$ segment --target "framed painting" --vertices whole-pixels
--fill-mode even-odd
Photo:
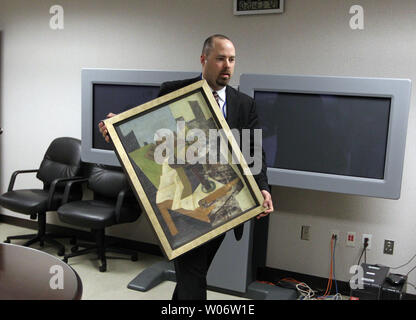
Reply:
[[[234,0],[234,15],[245,15],[262,14],[279,13],[283,13],[284,9],[284,0]]]
[[[214,238],[263,212],[263,197],[240,150],[240,149],[205,79],[126,111],[104,121],[120,162],[126,173],[135,194],[142,206],[156,234],[165,255],[170,260]]]

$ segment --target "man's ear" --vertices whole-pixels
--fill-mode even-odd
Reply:
[[[207,61],[206,56],[205,54],[202,54],[200,58],[201,65],[204,66],[205,65]]]

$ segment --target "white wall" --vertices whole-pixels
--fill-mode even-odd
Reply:
[[[416,2],[412,0],[286,0],[285,14],[249,16],[232,16],[232,0],[124,0],[120,1],[100,0],[68,0],[20,1],[0,0],[0,28],[3,38],[1,100],[0,122],[5,131],[2,137],[0,188],[4,192],[7,188],[10,175],[16,169],[37,168],[50,141],[57,136],[81,137],[80,72],[82,67],[195,71],[200,69],[199,56],[203,40],[212,33],[224,33],[231,37],[237,47],[237,68],[232,84],[237,84],[240,73],[294,74],[408,78],[416,81],[416,42],[414,34],[416,27]],[[346,231],[355,231],[360,239],[363,232],[372,234],[372,248],[367,255],[368,262],[396,266],[401,265],[416,253],[416,203],[414,196],[416,187],[415,118],[413,88],[401,198],[396,201],[277,187],[272,188],[277,211],[271,215],[267,261],[267,266],[325,277],[329,276],[329,231],[336,228],[342,232],[336,254],[338,279],[349,281],[349,266],[357,262],[361,249],[345,247]],[[112,228],[112,234],[136,240],[156,243],[155,237],[143,216],[136,223]],[[354,31],[349,28],[349,8],[357,3],[365,8],[365,30]],[[64,30],[54,31],[49,28],[49,7],[58,3],[64,7]],[[395,240],[395,251],[393,257],[382,253],[384,239]],[[311,240],[302,242],[299,238],[301,225],[311,225]],[[34,185],[29,178],[19,177],[16,188]],[[48,222],[61,224],[53,214]],[[411,274],[410,281],[416,284],[416,271]],[[414,263],[396,271],[407,272]],[[17,215],[3,209],[2,214]],[[408,292],[415,294],[415,290],[409,287]]]

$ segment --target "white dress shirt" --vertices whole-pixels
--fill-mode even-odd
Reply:
[[[219,97],[219,105],[224,116],[225,118],[227,114],[226,97],[226,86],[221,89],[217,91],[216,91],[218,95]],[[215,90],[210,89],[213,91],[215,91]]]

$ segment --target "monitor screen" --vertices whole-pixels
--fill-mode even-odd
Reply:
[[[154,99],[158,96],[160,86],[127,85],[117,84],[93,84],[93,148],[98,149],[113,150],[111,145],[105,142],[105,141],[97,128],[99,122],[106,118],[106,115],[110,113],[115,113],[117,114],[125,111]]]
[[[407,79],[288,75],[243,74],[240,78],[240,91],[254,98],[256,102],[260,125],[263,130],[263,146],[266,154],[267,172],[269,184],[274,185],[392,199],[400,199],[411,91],[411,81]]]
[[[267,167],[332,174],[379,179],[383,179],[387,144],[391,98],[356,96],[296,93],[281,92],[255,91],[254,98],[256,102],[260,125],[263,130],[263,144],[266,154]]]
[[[82,70],[81,75],[82,124],[81,141],[81,160],[88,163],[96,163],[115,166],[121,166],[115,154],[111,143],[106,143],[99,131],[98,124],[101,120],[105,119],[107,114],[111,112],[117,114],[152,100],[157,97],[161,84],[165,82],[170,81],[194,78],[201,74],[198,72],[167,71],[149,70],[128,70],[106,69],[91,69],[87,68]]]

